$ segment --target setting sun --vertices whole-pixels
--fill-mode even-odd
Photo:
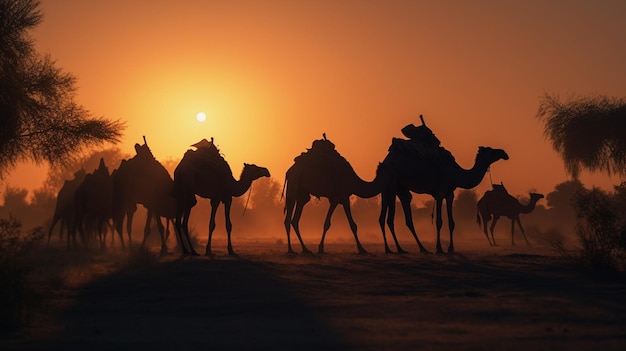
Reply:
[[[200,122],[204,122],[206,119],[206,114],[203,112],[199,112],[198,114],[197,112],[196,119]]]

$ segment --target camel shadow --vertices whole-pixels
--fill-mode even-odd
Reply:
[[[64,314],[65,333],[46,343],[45,349],[82,350],[122,349],[132,345],[152,350],[188,348],[215,349],[289,349],[312,350],[348,349],[344,342],[323,323],[314,309],[307,305],[289,284],[273,275],[271,263],[255,262],[237,257],[226,258],[186,258],[163,263],[148,270],[138,271],[124,271],[105,277],[86,286],[76,298],[76,303]]]

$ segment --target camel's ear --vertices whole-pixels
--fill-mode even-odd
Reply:
[[[244,162],[244,167],[246,167],[250,165],[246,163],[245,164]]]

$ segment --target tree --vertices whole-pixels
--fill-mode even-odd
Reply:
[[[63,72],[48,55],[42,56],[35,51],[33,40],[27,33],[41,22],[43,17],[39,9],[39,2],[34,0],[0,0],[0,180],[19,162],[29,160],[39,164],[45,162],[55,165],[64,165],[76,158],[86,147],[111,142],[118,142],[125,125],[119,121],[112,121],[99,117],[93,117],[91,113],[74,101],[76,80],[71,74]]]
[[[454,208],[455,218],[460,222],[464,221],[469,222],[475,222],[476,218],[477,207],[478,197],[477,193],[471,189],[460,189],[457,194],[456,198],[454,202]]]
[[[592,171],[601,171],[610,174],[626,175],[626,102],[622,99],[612,98],[601,96],[570,98],[563,102],[557,97],[546,94],[541,101],[538,112],[538,118],[545,123],[544,133],[552,142],[553,147],[565,162],[566,169],[575,179],[583,168]]]

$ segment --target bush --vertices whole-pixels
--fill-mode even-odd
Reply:
[[[121,270],[140,270],[152,268],[158,265],[160,262],[159,258],[157,254],[153,253],[147,248],[137,245],[130,248],[130,252],[126,258],[122,263]]]
[[[609,193],[597,188],[589,190],[585,189],[576,193],[573,199],[573,206],[576,212],[578,221],[576,228],[576,233],[582,248],[577,254],[571,257],[579,264],[588,269],[617,270],[623,270],[626,257],[626,211],[624,211],[624,195],[626,191],[626,185],[623,183],[615,188],[615,192]]]
[[[11,216],[9,219],[0,218],[0,288],[0,330],[14,330],[25,324],[29,315],[39,300],[37,293],[28,285],[27,278],[28,270],[23,257],[36,245],[41,242],[44,236],[43,229],[39,227],[27,233],[22,233],[21,223]]]

